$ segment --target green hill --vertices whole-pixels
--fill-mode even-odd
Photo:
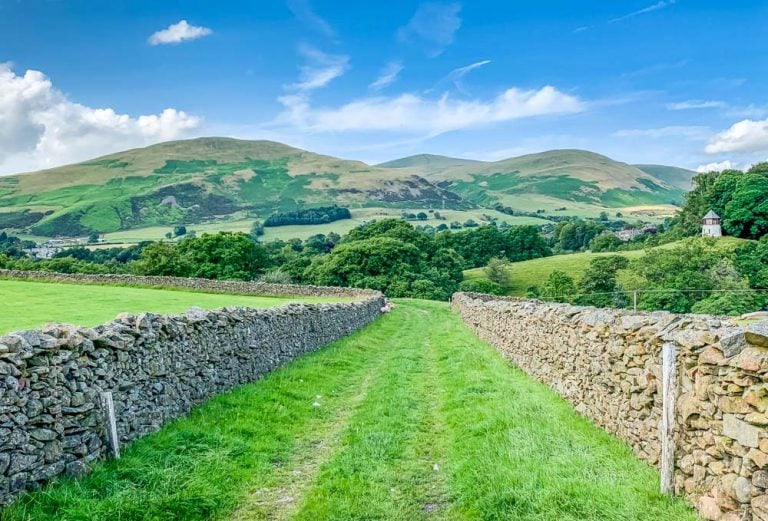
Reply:
[[[521,211],[597,216],[604,209],[620,209],[628,216],[650,218],[657,211],[668,215],[676,209],[668,204],[681,200],[682,190],[642,170],[595,153],[577,150],[557,150],[494,162],[486,162],[429,155],[412,156],[375,166],[318,154],[270,141],[247,141],[228,138],[201,138],[163,143],[122,152],[75,164],[32,173],[0,177],[0,228],[38,236],[81,236],[92,232],[109,233],[182,224],[215,228],[225,221],[247,228],[254,219],[263,219],[275,211],[333,204],[383,213],[419,209],[481,213],[500,204]],[[456,216],[462,222],[475,215]]]
[[[682,168],[670,166],[646,164],[633,165],[633,166],[665,182],[670,185],[681,189],[687,191],[691,190],[693,177],[697,175],[697,172]]]
[[[580,150],[554,150],[495,162],[448,167],[436,172],[425,172],[423,175],[441,187],[455,192],[471,202],[487,205],[497,202],[516,208],[524,208],[538,205],[546,210],[553,205],[565,206],[574,205],[594,205],[613,208],[645,205],[674,204],[681,200],[683,191],[635,167],[592,152]]]
[[[375,166],[385,168],[414,168],[426,173],[434,173],[449,167],[472,166],[477,166],[486,163],[481,161],[437,155],[427,154],[420,154],[389,161]]]
[[[508,295],[519,296],[525,296],[527,289],[533,286],[542,287],[551,273],[555,271],[561,271],[568,274],[578,281],[586,270],[591,260],[597,257],[619,255],[632,259],[637,258],[646,254],[646,250],[633,250],[629,251],[598,253],[587,252],[559,255],[512,263],[510,265],[508,273],[510,284],[504,289]],[[719,240],[719,244],[726,250],[734,249],[746,240],[733,237],[724,237]],[[465,280],[485,279],[484,268],[476,268],[464,271]],[[673,242],[656,248],[671,248],[679,243]]]

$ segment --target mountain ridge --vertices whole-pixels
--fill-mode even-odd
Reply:
[[[330,204],[359,208],[366,207],[461,209],[506,207],[519,211],[553,211],[569,207],[594,210],[646,204],[667,204],[680,200],[682,190],[638,168],[589,151],[557,150],[488,162],[424,154],[393,160],[396,166],[369,165],[361,161],[341,159],[266,140],[253,141],[216,137],[167,142],[110,154],[79,163],[40,171],[0,177],[0,229],[23,229],[38,235],[80,235],[92,232],[100,233],[150,226],[205,222],[235,218],[264,218],[274,211]]]

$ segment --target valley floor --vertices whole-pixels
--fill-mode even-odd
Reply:
[[[681,501],[658,494],[658,472],[634,458],[629,448],[576,414],[568,404],[509,364],[463,325],[444,302],[398,301],[396,309],[362,331],[287,366],[260,381],[209,401],[187,417],[130,446],[121,460],[98,465],[92,474],[80,480],[66,479],[24,499],[2,514],[2,520],[42,519],[157,520],[177,519],[416,520],[522,519],[527,520],[696,520],[696,515]]]

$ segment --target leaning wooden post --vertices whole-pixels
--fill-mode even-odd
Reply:
[[[119,441],[117,432],[115,411],[113,401],[112,392],[107,391],[101,393],[102,406],[105,412],[106,429],[109,445],[112,455],[115,459],[120,459],[120,454]]]
[[[638,298],[638,290],[634,290],[633,293],[633,308],[634,312],[637,312]]]
[[[660,428],[661,450],[661,492],[665,494],[674,494],[674,472],[675,468],[674,443],[675,410],[676,392],[676,346],[671,343],[664,343],[662,354],[662,395],[663,407]]]

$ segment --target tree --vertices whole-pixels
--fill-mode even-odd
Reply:
[[[93,232],[89,234],[88,239],[88,243],[91,244],[95,244],[99,242],[99,237],[98,233],[94,232]]]
[[[610,256],[608,257],[597,257],[592,260],[579,283],[577,290],[580,295],[576,300],[577,304],[601,307],[620,307],[626,305],[627,300],[617,282],[617,272],[629,266],[629,261],[623,256]]]
[[[257,220],[252,224],[249,235],[254,241],[258,241],[260,237],[261,237],[265,234],[264,227],[260,221]]]
[[[492,281],[485,279],[473,279],[460,282],[460,290],[466,292],[484,293],[494,295],[503,295],[504,293],[502,286]]]
[[[251,280],[264,271],[269,266],[269,259],[265,248],[255,243],[244,233],[223,232],[215,234],[204,234],[200,237],[187,238],[176,245],[158,242],[146,247],[142,252],[140,259],[134,265],[134,272],[143,275],[168,275],[186,277],[197,277],[215,279],[228,279]]]
[[[422,220],[423,221],[428,219],[428,215],[424,212],[418,212],[416,216],[418,220]]]
[[[542,299],[560,302],[567,302],[571,300],[576,293],[576,285],[573,278],[564,272],[556,270],[549,275],[541,290],[540,295]]]
[[[174,236],[177,237],[183,236],[187,234],[187,230],[186,226],[182,225],[181,225],[174,227]]]
[[[592,252],[597,252],[616,251],[624,242],[611,232],[605,232],[593,238],[589,246]]]
[[[484,270],[485,276],[491,281],[504,287],[509,285],[509,276],[508,272],[510,263],[506,259],[496,258],[492,258]]]

